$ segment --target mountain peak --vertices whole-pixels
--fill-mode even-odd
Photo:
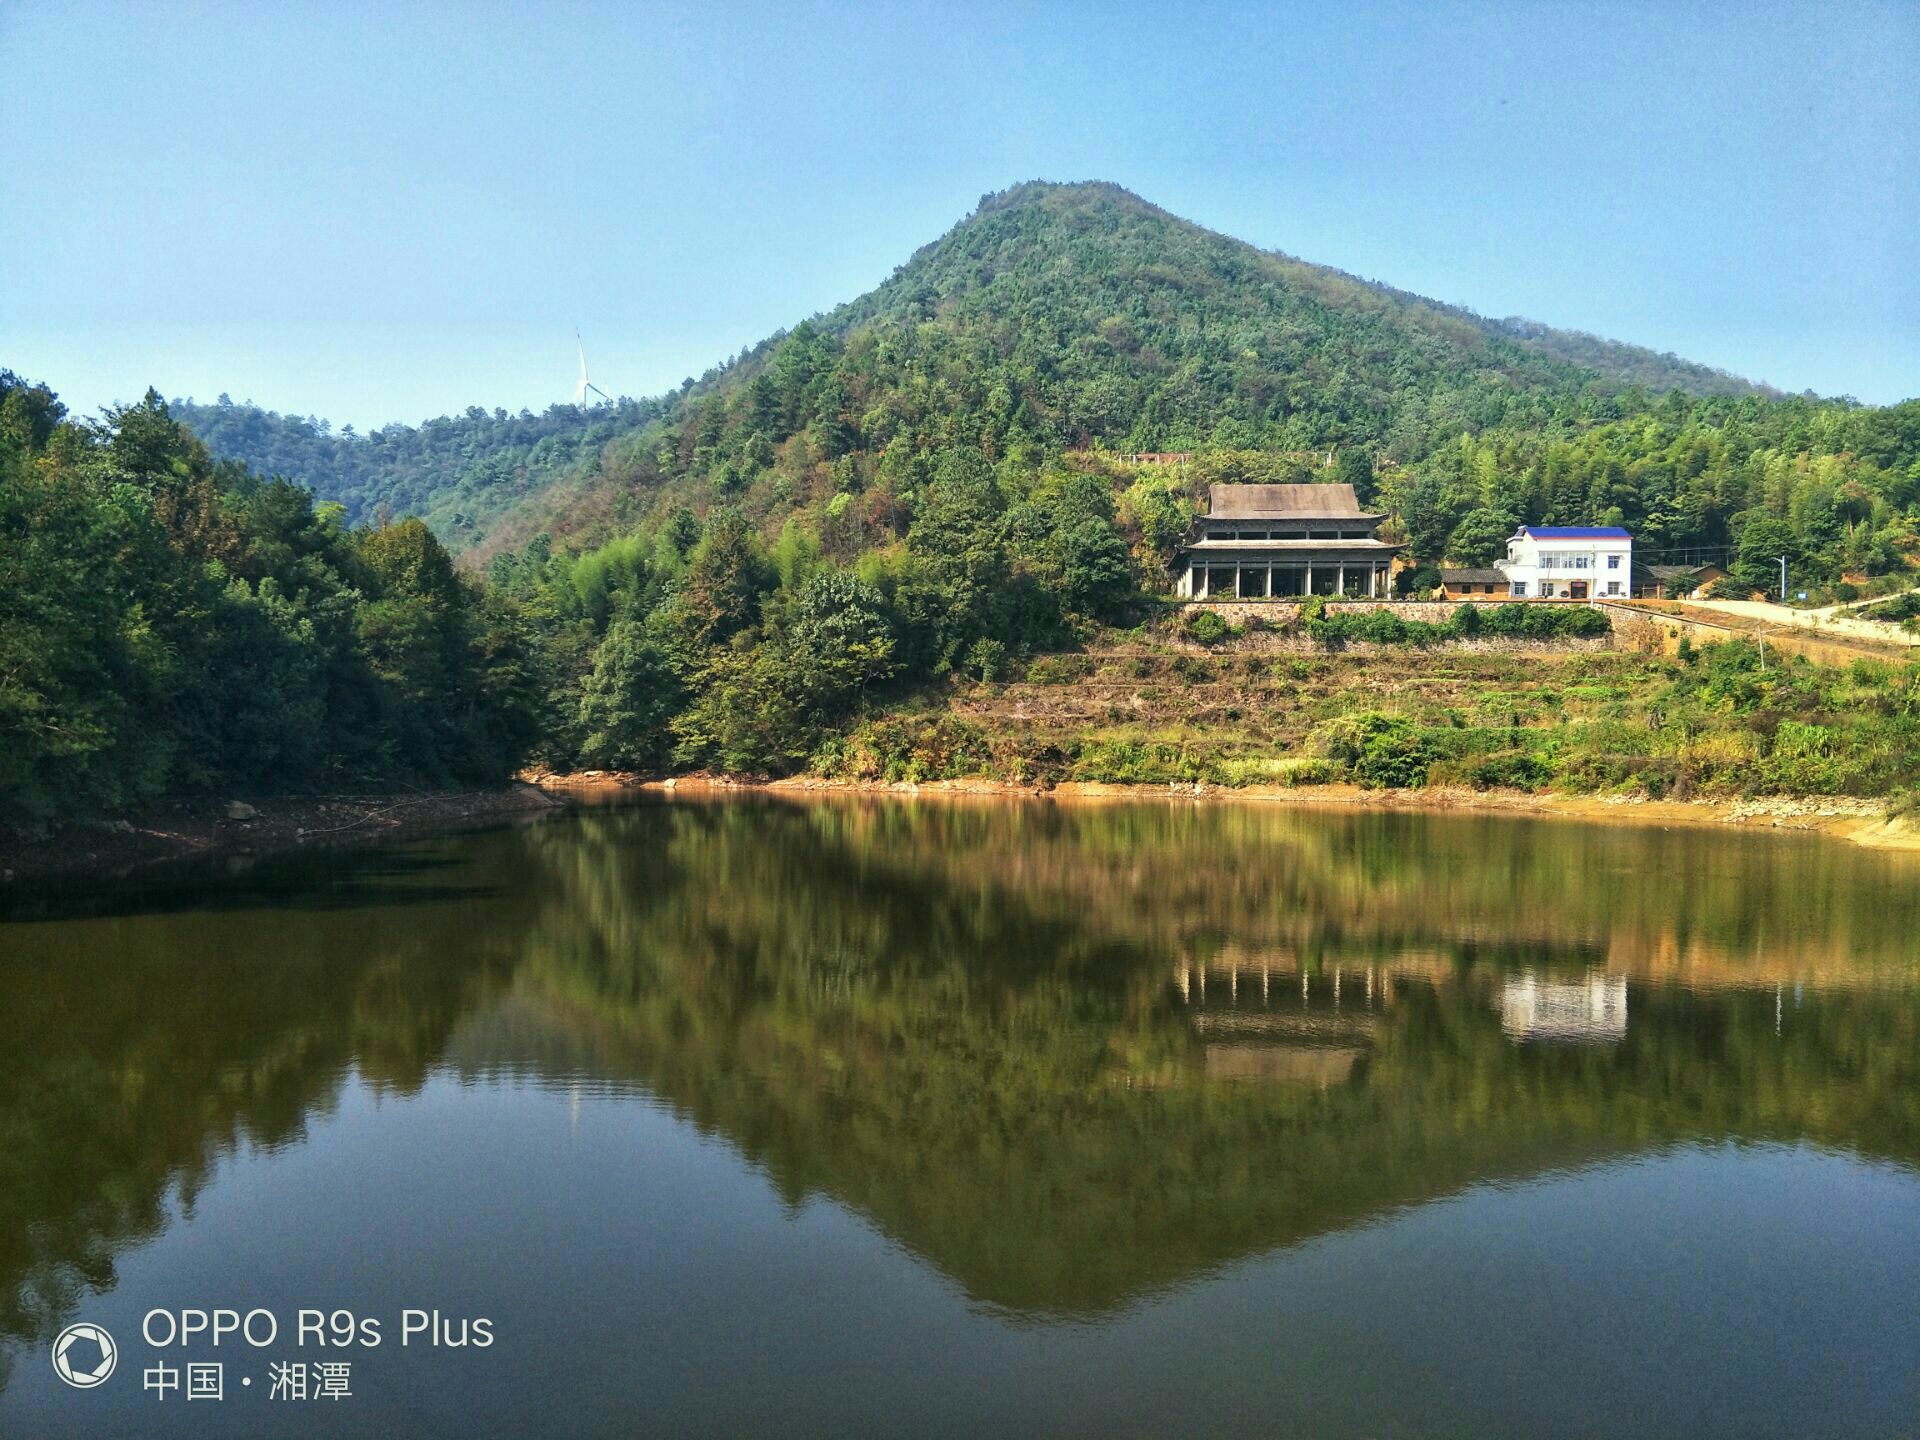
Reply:
[[[1168,213],[1115,182],[1100,180],[1088,180],[1065,182],[1035,179],[1017,183],[1003,190],[983,195],[975,210],[975,215],[1027,205],[1059,208],[1077,203],[1105,203],[1161,215]]]
[[[766,341],[656,401],[492,419],[429,466],[412,466],[405,489],[383,478],[387,455],[411,455],[420,441],[395,433],[392,445],[334,448],[357,472],[350,484],[325,486],[364,515],[377,503],[421,511],[457,546],[512,544],[545,527],[557,534],[592,534],[638,519],[641,495],[742,501],[759,514],[835,488],[843,517],[868,492],[911,495],[922,480],[913,458],[952,444],[976,446],[992,460],[1090,447],[1124,451],[1255,450],[1301,455],[1334,449],[1408,465],[1469,431],[1606,420],[1675,388],[1697,395],[1753,395],[1757,386],[1665,355],[1533,324],[1498,321],[1235,239],[1179,217],[1114,182],[1030,180],[993,193],[869,293]],[[262,438],[241,437],[231,452],[275,469],[311,441],[277,452]],[[246,418],[215,411],[195,418],[207,430],[238,435]]]

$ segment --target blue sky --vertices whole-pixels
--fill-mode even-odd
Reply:
[[[1920,5],[1031,6],[883,5],[98,5],[15,0],[0,7],[0,256],[0,364],[51,383],[81,412],[143,392],[234,398],[365,427],[479,406],[539,407],[571,396],[578,325],[598,382],[613,393],[654,394],[785,325],[865,291],[994,190],[1025,179],[1110,179],[1212,229],[1495,315],[1517,314],[1665,349],[1783,386],[1888,403],[1920,392]]]

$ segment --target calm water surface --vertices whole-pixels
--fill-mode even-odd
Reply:
[[[0,931],[0,1435],[478,1436],[1079,1434],[1912,1436],[1920,1433],[1920,862],[1811,839],[1461,817],[1147,804],[1087,807],[755,800],[648,804],[365,855],[336,855],[140,891],[21,898]],[[270,1309],[275,1345],[155,1350],[141,1336],[150,1309]],[[48,1347],[75,1320],[104,1325],[120,1346],[114,1376],[85,1392],[56,1379]],[[378,1319],[384,1343],[335,1353],[293,1344],[303,1306]],[[347,1359],[349,1399],[270,1399],[271,1364]],[[398,1343],[406,1307],[491,1320],[490,1348]],[[221,1361],[221,1402],[145,1392],[147,1367]]]

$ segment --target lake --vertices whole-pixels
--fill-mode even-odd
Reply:
[[[15,896],[0,933],[0,1434],[26,1436],[1236,1435],[1389,1436],[1913,1436],[1920,1404],[1920,861],[1814,837],[1474,816],[1164,802],[1071,804],[757,797],[620,804],[513,829],[150,882]],[[86,1390],[56,1376],[50,1348],[76,1322],[113,1337],[114,1373]],[[273,1339],[177,1337],[183,1311],[265,1312]],[[217,1362],[221,1399],[146,1385]],[[83,1334],[73,1354],[97,1370],[105,1351]]]

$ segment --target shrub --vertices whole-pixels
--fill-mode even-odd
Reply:
[[[1026,671],[1026,682],[1037,685],[1065,685],[1086,677],[1092,670],[1092,664],[1084,656],[1041,656],[1029,662]]]
[[[832,737],[817,749],[811,767],[818,773],[836,778],[916,783],[990,773],[993,756],[984,733],[976,724],[951,716],[899,715],[869,722],[848,735]]]
[[[1481,618],[1485,632],[1491,635],[1518,639],[1593,638],[1611,633],[1611,621],[1603,612],[1584,607],[1509,603],[1489,608]]]
[[[1677,753],[1681,781],[1690,789],[1738,791],[1750,788],[1755,776],[1754,764],[1759,757],[1757,738],[1747,731],[1724,731],[1699,736],[1682,744]]]
[[[1188,637],[1201,644],[1211,646],[1229,638],[1235,634],[1234,629],[1216,612],[1209,610],[1189,611],[1184,620],[1184,628]]]
[[[1006,677],[1009,667],[1009,651],[1004,642],[990,637],[976,640],[967,652],[965,667],[968,672],[977,676],[984,682],[998,681]]]
[[[1834,730],[1826,726],[1782,720],[1775,733],[1773,749],[1760,767],[1759,776],[1762,787],[1768,790],[1804,794],[1831,794],[1846,789],[1846,767],[1836,755]]]
[[[1334,767],[1325,760],[1313,757],[1291,757],[1282,761],[1282,779],[1290,786],[1314,785],[1331,783],[1337,777]]]
[[[1196,755],[1182,744],[1133,740],[1096,740],[1080,746],[1067,774],[1076,781],[1119,784],[1222,783],[1224,778],[1217,762],[1211,757]]]
[[[1510,788],[1537,790],[1547,785],[1553,777],[1553,766],[1545,757],[1528,750],[1511,750],[1484,757],[1473,763],[1469,770],[1469,781],[1477,788]]]
[[[1439,588],[1442,582],[1439,567],[1429,564],[1424,564],[1401,572],[1394,577],[1394,588],[1396,595],[1403,597],[1418,595],[1425,596]]]
[[[1488,609],[1470,604],[1458,606],[1444,624],[1405,620],[1387,609],[1352,612],[1327,612],[1323,597],[1311,597],[1300,612],[1304,630],[1316,643],[1333,650],[1353,641],[1428,646],[1485,634],[1517,639],[1594,638],[1612,633],[1612,621],[1603,613],[1585,608],[1506,604]]]
[[[1434,756],[1423,737],[1405,718],[1371,711],[1330,721],[1315,737],[1317,750],[1327,758],[1344,763],[1359,783],[1368,788],[1413,788],[1425,783]]]
[[[1275,784],[1289,787],[1330,783],[1337,777],[1336,767],[1322,758],[1286,755],[1230,758],[1218,762],[1219,783],[1228,786]]]
[[[1409,638],[1409,628],[1408,623],[1388,609],[1375,609],[1362,614],[1353,628],[1359,638],[1369,642],[1382,644],[1405,643]]]
[[[1920,591],[1911,591],[1887,601],[1867,607],[1861,613],[1867,618],[1894,623],[1910,621],[1920,618]]]

